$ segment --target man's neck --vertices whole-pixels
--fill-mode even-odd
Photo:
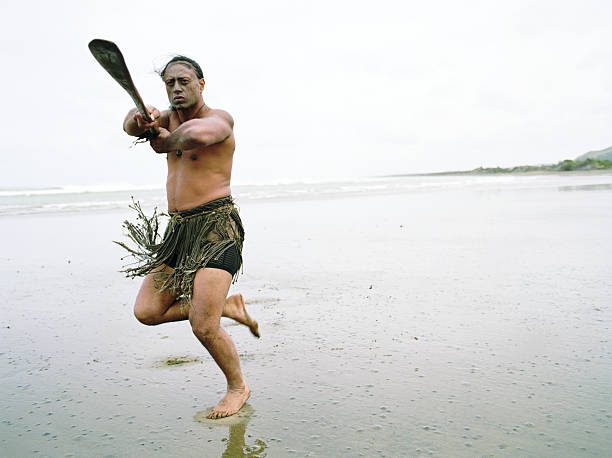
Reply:
[[[184,109],[176,109],[177,114],[180,122],[183,123],[187,121],[195,118],[207,110],[207,107],[202,99],[198,104],[188,108]]]

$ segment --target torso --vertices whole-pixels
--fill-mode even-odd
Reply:
[[[222,142],[189,150],[182,150],[179,156],[175,151],[167,153],[168,175],[166,185],[168,204],[168,211],[173,212],[190,209],[211,201],[231,194],[230,184],[233,155],[235,148],[234,132]],[[171,133],[181,124],[176,112],[170,111],[168,115],[168,129]],[[198,117],[203,118],[210,116],[217,116],[226,118],[232,124],[231,117],[224,111],[211,109]]]

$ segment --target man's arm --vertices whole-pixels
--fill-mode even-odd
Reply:
[[[233,120],[229,117],[213,116],[209,116],[205,118],[192,119],[183,123],[179,126],[171,133],[164,128],[160,128],[158,137],[150,140],[151,145],[157,153],[165,153],[178,150],[187,150],[211,145],[222,142],[231,135]]]
[[[147,105],[147,109],[153,121],[152,123],[148,123],[142,116],[136,108],[129,111],[126,116],[123,123],[123,129],[128,135],[135,136],[141,136],[150,128],[157,130],[159,126],[167,127],[167,114],[159,112],[155,107]]]

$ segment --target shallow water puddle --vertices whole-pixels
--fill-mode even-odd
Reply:
[[[164,367],[184,365],[187,364],[200,363],[202,362],[201,358],[193,356],[180,356],[178,357],[173,357],[154,363],[153,367]]]

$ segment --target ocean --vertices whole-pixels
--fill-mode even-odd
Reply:
[[[470,190],[488,192],[548,189],[561,192],[578,190],[591,191],[612,191],[612,172],[592,172],[580,173],[571,172],[552,174],[446,175],[416,175],[373,177],[358,179],[327,181],[282,182],[258,184],[237,184],[231,187],[237,203],[254,200],[276,200],[345,197],[371,195],[413,193],[439,191]],[[133,185],[124,183],[100,185],[67,185],[51,187],[0,188],[0,216],[108,211],[127,208],[133,199],[141,202],[145,208],[155,207],[166,211],[165,189],[161,186],[149,185]]]

